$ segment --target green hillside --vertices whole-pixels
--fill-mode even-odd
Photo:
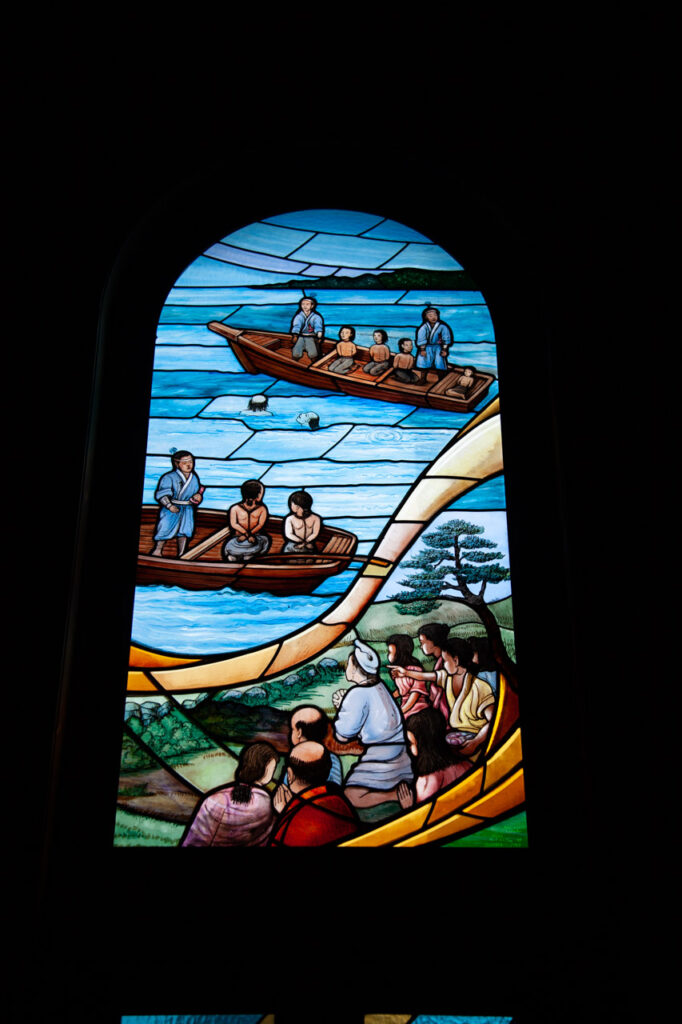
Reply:
[[[357,625],[357,633],[368,642],[385,640],[391,633],[406,633],[416,637],[420,626],[427,621],[448,623],[453,631],[454,635],[485,635],[485,629],[474,610],[462,603],[446,598],[441,598],[436,609],[427,615],[400,614],[396,601],[388,601],[375,603],[369,608]],[[512,599],[509,597],[489,605],[503,632],[513,632]]]
[[[398,270],[376,274],[367,273],[355,277],[327,276],[309,279],[309,284],[298,279],[282,283],[272,283],[251,286],[256,288],[269,289],[292,288],[300,289],[304,284],[308,292],[311,285],[317,288],[354,290],[381,289],[421,289],[474,291],[479,289],[466,271],[439,271],[414,268],[404,268]]]
[[[462,603],[446,598],[441,598],[436,609],[427,615],[401,614],[398,610],[398,603],[393,601],[379,602],[371,606],[356,626],[356,634],[369,643],[383,644],[392,633],[405,633],[416,638],[421,626],[428,622],[440,622],[449,624],[452,636],[486,636],[486,630],[473,609]],[[512,661],[516,659],[511,597],[495,602],[491,602],[489,607],[498,622],[504,646]]]

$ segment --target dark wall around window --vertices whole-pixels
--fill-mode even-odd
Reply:
[[[51,166],[31,171],[43,187],[35,238],[53,256],[45,300],[42,289],[25,326],[39,353],[42,403],[50,415],[34,424],[28,468],[44,481],[25,487],[33,495],[31,529],[48,534],[35,569],[49,561],[50,612],[40,606],[41,700],[30,701],[34,747],[22,798],[18,914],[22,950],[18,1007],[55,1007],[68,1019],[115,1020],[118,1012],[174,1010],[173,997],[187,1010],[299,1010],[301,1021],[318,1003],[321,1020],[356,1012],[360,997],[373,1010],[506,1013],[508,998],[519,1020],[602,1020],[613,1006],[626,1013],[631,924],[643,919],[633,855],[651,835],[632,703],[631,635],[641,629],[643,583],[632,581],[630,524],[650,501],[645,481],[657,467],[643,428],[647,403],[622,399],[632,377],[620,354],[631,350],[622,313],[634,300],[623,274],[634,272],[627,253],[663,215],[663,196],[649,189],[646,213],[633,197],[632,161],[641,168],[641,146],[652,143],[651,105],[638,98],[623,66],[607,76],[595,58],[563,75],[546,52],[492,83],[478,68],[458,76],[455,57],[426,85],[384,94],[388,73],[362,80],[361,99],[326,99],[322,67],[311,72],[318,100],[305,102],[307,81],[291,96],[277,86],[290,79],[275,47],[269,57],[266,94],[254,84],[252,62],[214,55],[198,74],[186,75],[181,63],[80,58],[40,89]],[[226,868],[215,857],[177,869],[162,851],[110,849],[110,818],[98,802],[115,799],[117,726],[84,736],[89,621],[97,614],[124,621],[126,583],[108,569],[122,539],[114,526],[77,537],[87,427],[102,405],[108,415],[90,449],[94,500],[104,488],[103,464],[143,426],[135,399],[148,393],[149,362],[131,380],[117,418],[110,412],[131,355],[110,350],[91,408],[98,328],[105,293],[115,320],[112,338],[130,331],[140,338],[177,273],[219,235],[263,215],[264,196],[270,212],[322,205],[377,210],[421,230],[461,259],[485,294],[498,297],[492,320],[511,341],[500,350],[515,607],[529,685],[521,708],[529,787],[530,851],[417,851],[412,855],[294,860]],[[513,298],[519,281],[538,293],[538,336],[515,336]],[[528,357],[549,389],[528,403],[516,380]],[[101,556],[101,605],[69,604],[75,577],[89,598]],[[650,244],[638,280],[655,290],[660,257]],[[495,52],[505,53],[506,22],[494,27]],[[311,156],[300,157],[303,124],[312,138]],[[210,214],[222,195],[226,230]],[[97,696],[101,707],[116,707],[117,693]],[[650,99],[664,97],[663,82],[652,82]],[[154,238],[160,239],[157,265],[147,253]],[[58,688],[64,648],[70,673]]]

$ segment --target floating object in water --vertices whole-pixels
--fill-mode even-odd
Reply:
[[[308,426],[311,430],[315,430],[319,429],[320,425],[319,415],[315,412],[302,412],[296,417],[296,421],[303,426]]]
[[[249,400],[247,408],[249,412],[263,412],[267,411],[268,403],[268,397],[263,394],[258,394],[252,396]]]
[[[320,423],[319,416],[316,412],[311,411],[307,412],[301,412],[296,418],[298,423],[303,426],[308,426],[310,430],[315,430],[319,429]]]

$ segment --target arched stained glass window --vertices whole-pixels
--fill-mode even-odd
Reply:
[[[527,841],[519,695],[524,679],[516,663],[495,327],[488,302],[458,257],[412,226],[373,211],[318,208],[267,213],[214,240],[178,275],[158,317],[145,460],[137,569],[114,845],[119,846],[525,846]]]

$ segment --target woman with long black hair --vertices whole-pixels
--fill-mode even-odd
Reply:
[[[415,792],[405,783],[401,783],[398,788],[398,798],[404,810],[415,802],[415,794],[418,803],[428,799],[465,773],[473,764],[467,759],[462,759],[457,751],[446,739],[447,724],[441,714],[432,707],[421,711],[411,717],[407,727],[408,748],[411,755],[416,779]]]

